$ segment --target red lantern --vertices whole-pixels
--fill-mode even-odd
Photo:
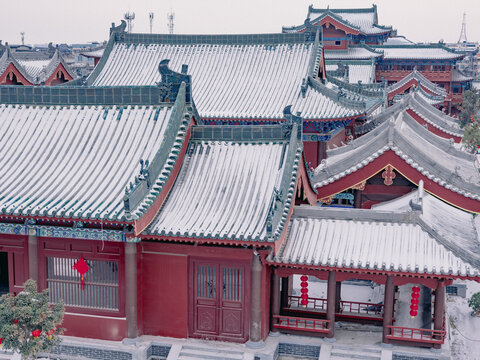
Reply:
[[[307,294],[308,292],[308,288],[302,288],[301,291],[302,294]]]
[[[301,279],[302,282],[304,282],[308,281],[308,276],[304,275],[302,275],[300,279]]]
[[[308,276],[304,275],[302,275],[300,279],[301,279],[301,285],[300,283],[301,289],[301,303],[303,306],[307,306],[308,304]]]
[[[41,334],[41,331],[37,329],[38,330],[34,330],[32,331],[32,335],[34,338],[38,338]]]
[[[308,300],[308,294],[304,293],[302,293],[300,297],[302,298],[300,299],[307,300]]]
[[[412,293],[411,297],[413,298],[411,299],[419,299],[420,295],[419,293]]]
[[[413,303],[410,307],[412,311],[413,310],[417,311],[418,309],[418,305],[414,304]]]
[[[73,270],[74,268],[81,276],[81,290],[84,290],[84,275],[89,269],[88,265],[83,258],[82,254],[80,258],[73,266]]]
[[[414,318],[418,314],[416,310],[411,310],[410,313],[411,317]]]
[[[411,300],[411,304],[418,305],[419,304],[419,300],[414,298]]]
[[[303,299],[302,298],[301,303],[303,306],[307,306],[308,304],[308,299]]]
[[[420,287],[416,286],[414,286],[413,288],[412,286],[412,291],[415,293],[419,293],[420,291]]]

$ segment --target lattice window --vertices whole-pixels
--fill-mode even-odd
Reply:
[[[66,306],[105,310],[119,310],[119,274],[118,263],[114,261],[85,260],[89,266],[89,270],[84,276],[85,286],[83,291],[81,288],[81,281],[78,272],[73,267],[78,258],[46,257],[47,271],[47,284],[49,291],[50,301],[55,304],[62,298]]]
[[[213,266],[199,265],[197,273],[197,297],[201,298],[214,299],[216,298],[216,276],[217,276],[216,272],[217,268]]]
[[[236,268],[223,268],[223,299],[233,301],[242,301],[242,269]]]

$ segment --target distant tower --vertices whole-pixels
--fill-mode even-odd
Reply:
[[[20,32],[21,36],[21,42],[23,46],[24,44],[24,40],[25,32]]]
[[[462,24],[461,33],[459,38],[458,43],[467,42],[466,29],[466,12],[464,12],[463,16],[463,20]]]
[[[167,24],[169,31],[170,34],[173,34],[174,30],[174,20],[175,14],[171,11],[168,15],[167,13],[168,24]]]
[[[152,12],[149,13],[150,30],[150,34],[154,33],[153,32],[153,25],[154,13]]]
[[[131,12],[127,12],[124,14],[124,18],[127,22],[127,32],[130,33],[132,32],[132,22],[135,18],[135,14],[134,12],[130,13]]]

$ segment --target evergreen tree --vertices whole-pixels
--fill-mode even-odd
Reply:
[[[472,116],[471,122],[465,126],[464,132],[464,136],[462,140],[464,144],[465,148],[475,154],[480,148],[480,117]]]
[[[477,116],[479,112],[480,108],[480,101],[479,96],[476,90],[472,89],[473,90],[468,90],[463,93],[462,103],[461,107],[461,111],[459,115],[459,123],[462,128],[471,123],[473,118]]]
[[[41,292],[37,292],[37,286],[35,280],[27,280],[24,285],[24,291],[15,296],[8,294],[3,295],[0,299],[0,339],[2,346],[6,349],[18,352],[22,357],[22,359],[34,359],[39,352],[46,351],[60,342],[59,335],[64,332],[59,326],[63,320],[64,312],[64,307],[63,302],[50,307],[48,293],[47,289]]]
[[[468,302],[469,307],[471,307],[473,311],[473,315],[475,316],[479,316],[480,314],[480,292],[472,295]]]

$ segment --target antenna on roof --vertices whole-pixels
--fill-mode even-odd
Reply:
[[[466,13],[465,11],[463,15],[463,19],[462,26],[460,36],[458,42],[458,43],[467,42],[466,29]]]
[[[172,12],[172,10],[169,11],[171,12],[167,14],[168,23],[167,25],[170,34],[173,34],[174,30],[174,21],[175,13]]]
[[[132,22],[135,18],[135,14],[134,12],[130,13],[131,12],[127,12],[124,14],[124,18],[127,22],[127,32],[130,33],[131,33],[133,25],[132,26]]]
[[[153,33],[152,28],[153,30],[153,25],[154,13],[152,12],[149,13],[150,30],[150,34],[152,34]]]
[[[21,36],[21,42],[23,46],[24,44],[24,40],[25,32],[21,31],[23,32],[20,32]]]

